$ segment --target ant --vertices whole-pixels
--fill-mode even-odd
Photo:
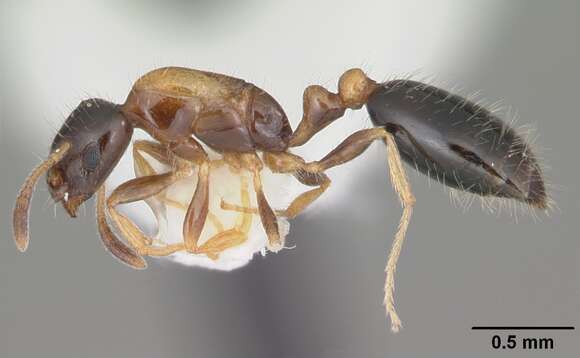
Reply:
[[[154,69],[136,81],[124,104],[119,105],[100,99],[85,100],[71,113],[54,139],[48,159],[35,168],[26,180],[17,198],[13,219],[15,243],[20,251],[25,251],[29,243],[28,220],[31,195],[38,178],[45,173],[51,197],[61,203],[71,217],[75,217],[79,205],[97,193],[97,218],[100,235],[107,249],[121,261],[134,268],[146,268],[145,256],[165,256],[181,251],[215,258],[222,251],[243,243],[247,238],[247,230],[233,229],[218,233],[200,246],[198,240],[208,216],[210,172],[215,166],[226,166],[235,172],[244,171],[251,175],[258,208],[250,208],[247,195],[240,206],[221,201],[221,208],[259,216],[268,239],[268,249],[275,252],[284,247],[276,217],[293,218],[324,193],[331,183],[324,171],[354,159],[366,150],[372,142],[379,140],[386,143],[391,182],[404,208],[387,263],[384,303],[394,332],[402,325],[394,306],[394,272],[415,203],[402,161],[449,186],[478,195],[514,199],[539,209],[547,209],[548,201],[540,167],[528,145],[515,131],[483,107],[438,88],[410,80],[393,80],[378,84],[357,68],[347,70],[338,80],[338,93],[333,93],[318,85],[307,86],[303,96],[303,118],[294,132],[283,110],[273,97],[253,84],[225,75],[179,67]],[[157,246],[130,220],[116,209],[118,205],[152,198],[180,179],[193,176],[197,168],[197,184],[183,222],[183,242]],[[290,148],[303,145],[324,128],[344,115],[346,109],[359,109],[365,105],[375,127],[354,132],[321,160],[309,162],[289,152]],[[145,131],[156,141],[137,141],[133,151],[146,153],[172,169],[162,174],[152,173],[128,181],[117,187],[106,199],[104,183],[128,146],[135,127]],[[261,172],[265,167],[275,173],[291,174],[300,182],[313,188],[297,196],[285,210],[275,212],[270,206],[262,188]],[[107,213],[128,244],[117,238],[108,224]],[[221,160],[211,160],[201,143],[222,155]]]

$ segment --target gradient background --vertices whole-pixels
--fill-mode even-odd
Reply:
[[[1,204],[0,273],[0,357],[307,357],[528,356],[528,351],[492,352],[490,332],[471,332],[472,325],[579,325],[580,276],[578,135],[580,7],[578,1],[344,1],[261,2],[257,1],[136,1],[87,3],[75,1],[2,1],[0,12],[0,135]],[[377,80],[416,72],[471,91],[479,90],[492,102],[499,99],[517,109],[521,123],[536,123],[548,178],[557,188],[552,193],[561,210],[539,220],[488,215],[476,205],[465,213],[451,204],[446,191],[417,174],[410,174],[417,205],[398,268],[396,300],[405,328],[396,336],[389,331],[382,304],[385,261],[401,210],[387,178],[385,147],[375,144],[360,159],[330,172],[334,185],[310,211],[293,221],[289,241],[297,247],[266,258],[256,257],[248,266],[231,273],[212,272],[149,259],[149,270],[137,272],[121,265],[105,252],[97,236],[92,200],[82,217],[71,221],[59,207],[55,218],[44,184],[40,184],[31,209],[31,246],[25,255],[18,254],[11,239],[10,221],[13,200],[26,174],[46,155],[55,129],[83,97],[100,96],[120,103],[137,77],[149,70],[163,65],[178,65],[227,73],[250,80],[273,94],[285,108],[295,128],[301,113],[301,93],[308,84],[320,83],[334,90],[339,75],[347,68],[360,65]],[[367,114],[361,111],[349,114],[297,152],[316,160],[356,129],[370,126]],[[555,337],[556,350],[535,356],[570,357],[580,353],[578,332],[519,332]]]

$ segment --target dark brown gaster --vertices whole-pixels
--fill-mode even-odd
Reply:
[[[446,185],[483,196],[495,196],[515,199],[544,210],[547,206],[547,197],[540,167],[529,147],[522,137],[488,110],[469,101],[438,88],[414,81],[397,80],[385,83],[368,99],[367,108],[373,122],[377,126],[383,126],[393,134],[403,159],[413,167]]]

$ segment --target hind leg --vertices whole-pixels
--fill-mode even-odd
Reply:
[[[403,167],[400,155],[393,135],[382,128],[372,128],[358,131],[349,136],[338,146],[321,160],[306,164],[306,171],[311,172],[322,171],[347,162],[362,154],[374,140],[383,140],[387,147],[388,161],[391,182],[398,196],[403,207],[403,211],[387,262],[384,303],[386,307],[387,314],[391,319],[391,329],[395,332],[401,328],[401,322],[396,312],[394,304],[394,279],[397,263],[402,247],[415,203],[415,199],[413,195]]]
[[[390,176],[392,184],[399,197],[401,203],[403,207],[403,213],[400,219],[399,226],[394,239],[385,270],[386,274],[385,291],[384,303],[386,307],[387,313],[391,318],[391,327],[392,331],[397,332],[402,325],[394,306],[394,287],[395,283],[394,278],[398,259],[400,254],[412,213],[413,207],[415,203],[415,198],[411,191],[411,188],[402,165],[401,158],[395,141],[392,135],[389,133],[384,140],[387,145],[388,153],[388,163],[390,171]]]
[[[397,264],[410,220],[415,200],[405,173],[396,143],[392,135],[383,128],[374,128],[357,131],[348,137],[321,160],[305,164],[302,159],[289,153],[277,153],[273,155],[269,152],[270,161],[265,155],[265,162],[272,170],[277,172],[302,173],[307,176],[302,177],[310,182],[319,173],[352,160],[364,152],[374,140],[383,140],[387,146],[388,162],[392,184],[403,206],[403,211],[387,262],[384,303],[386,307],[387,314],[391,319],[391,329],[396,332],[400,329],[401,323],[394,306],[394,278]],[[319,196],[324,187],[304,193],[295,200],[286,211],[278,212],[282,215],[296,214]],[[258,212],[253,208],[236,206],[224,202],[223,207],[230,210],[252,213]]]

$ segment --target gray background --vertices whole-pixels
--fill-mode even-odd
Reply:
[[[138,357],[306,357],[529,356],[529,351],[493,352],[490,346],[492,332],[471,332],[471,325],[578,325],[580,300],[578,160],[579,11],[577,1],[440,1],[436,2],[348,1],[237,2],[217,1],[103,1],[99,3],[3,1],[0,10],[0,110],[1,220],[0,259],[0,356],[5,357]],[[401,211],[387,178],[385,149],[376,144],[359,160],[329,172],[335,184],[317,205],[293,222],[289,239],[297,248],[251,261],[250,265],[228,274],[150,260],[149,270],[137,272],[117,263],[104,251],[97,236],[92,203],[77,220],[68,219],[59,207],[55,218],[44,184],[39,185],[32,207],[30,251],[22,255],[15,250],[9,225],[14,197],[25,176],[46,154],[55,129],[80,99],[95,95],[122,102],[134,79],[151,68],[166,65],[179,65],[232,74],[249,80],[268,90],[282,103],[295,127],[301,115],[301,92],[307,84],[320,83],[334,89],[338,77],[346,68],[361,66],[378,80],[415,72],[470,91],[481,90],[490,101],[501,100],[517,109],[521,123],[535,123],[553,194],[560,209],[536,222],[529,216],[518,219],[487,214],[476,205],[466,212],[452,205],[445,190],[417,174],[410,175],[418,202],[397,272],[397,307],[405,326],[400,334],[390,334],[381,303],[385,260]],[[309,159],[317,159],[353,131],[370,125],[366,113],[350,113],[299,151]],[[555,337],[556,350],[535,356],[571,357],[579,354],[578,332],[520,332]]]

